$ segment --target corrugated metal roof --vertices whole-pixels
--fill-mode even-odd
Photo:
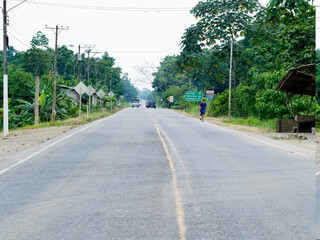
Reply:
[[[309,70],[309,72],[312,72],[315,68],[315,64],[308,64],[310,65],[306,65],[291,69],[289,71],[286,75],[277,85],[274,89],[274,90],[278,91],[295,93],[296,94],[300,94],[314,96],[315,94],[315,75],[310,73],[300,71],[303,70]]]

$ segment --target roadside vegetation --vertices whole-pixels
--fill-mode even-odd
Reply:
[[[202,91],[204,99],[206,89],[214,89],[215,97],[211,104],[211,114],[215,117],[226,117],[228,113],[229,77],[231,39],[233,43],[233,52],[231,77],[232,85],[232,123],[262,126],[266,125],[275,130],[275,118],[293,118],[286,105],[286,97],[284,93],[272,90],[286,74],[288,69],[316,62],[315,35],[315,6],[312,6],[310,1],[304,0],[291,1],[287,0],[271,0],[266,8],[262,7],[257,0],[247,0],[239,1],[205,0],[198,3],[191,12],[198,22],[186,29],[182,37],[181,46],[182,50],[179,55],[165,57],[154,74],[153,87],[153,98],[157,98],[160,105],[164,107],[169,107],[168,96],[174,96],[173,109],[182,109],[191,113],[198,111],[197,102],[187,103],[184,98],[185,91]],[[293,107],[296,114],[305,115],[311,97],[298,95],[293,98]],[[310,114],[320,116],[319,98],[312,104]],[[309,73],[315,74],[315,70]],[[319,50],[316,55],[320,56]],[[320,83],[317,81],[318,88]]]
[[[78,61],[78,56],[66,46],[59,46],[57,54],[57,93],[56,122],[52,123],[51,118],[53,96],[53,72],[54,50],[48,47],[49,42],[45,35],[39,31],[35,37],[30,41],[30,50],[19,52],[11,45],[8,50],[8,67],[9,89],[9,130],[34,125],[35,74],[40,74],[39,123],[38,127],[50,125],[56,125],[68,123],[67,119],[72,118],[76,119],[79,114],[79,105],[78,101],[67,96],[66,92],[62,91],[59,86],[75,87],[81,81],[87,86],[92,85],[96,91],[103,90],[106,94],[102,106],[103,109],[110,109],[111,101],[114,109],[120,100],[123,106],[126,102],[130,102],[132,98],[138,96],[139,92],[133,85],[128,75],[122,72],[121,68],[115,66],[115,59],[111,57],[105,52],[102,57],[94,57],[86,58],[85,52],[81,54],[81,61]],[[0,132],[3,128],[3,91],[0,91]],[[89,97],[84,93],[82,112],[85,113],[89,102]],[[100,107],[98,102],[98,106],[93,106],[92,109],[93,114],[90,116],[89,121],[100,115],[95,113]],[[3,88],[3,69],[0,69],[0,87]],[[111,90],[116,95],[111,99],[107,95]],[[88,81],[88,63],[90,71],[90,81]],[[1,65],[3,60],[2,53],[0,51],[0,59]],[[78,75],[78,66],[80,69],[80,79]],[[89,120],[85,119],[84,122]]]
[[[65,120],[59,120],[54,122],[50,121],[51,122],[43,122],[36,125],[26,125],[16,129],[17,130],[35,129],[42,128],[52,127],[61,126],[73,126],[75,127],[79,126],[84,125],[91,122],[111,115],[117,112],[123,108],[116,107],[112,112],[109,110],[104,109],[103,111],[99,112],[100,111],[92,112],[88,118],[86,113],[85,113],[81,115],[81,119],[78,117],[73,118],[69,118]]]

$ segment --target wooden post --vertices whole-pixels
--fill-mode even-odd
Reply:
[[[311,100],[308,107],[306,115],[308,116],[309,114],[310,109],[313,102],[314,96],[311,96]]]
[[[228,112],[228,120],[230,123],[231,119],[231,92],[232,88],[231,90],[232,78],[232,67],[233,51],[233,34],[231,37],[231,41],[230,58],[230,62],[229,79],[229,95]]]
[[[79,102],[79,120],[81,120],[81,109],[82,105],[81,107],[82,103],[82,87],[80,87],[80,91]]]
[[[34,122],[36,126],[39,122],[39,80],[40,82],[39,78],[39,74],[36,74],[35,77],[35,101],[34,118],[35,116]]]

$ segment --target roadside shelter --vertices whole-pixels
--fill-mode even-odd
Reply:
[[[281,91],[286,93],[286,104],[288,109],[292,115],[293,119],[278,119],[276,125],[276,132],[312,132],[312,128],[316,126],[315,125],[316,119],[314,115],[308,115],[315,95],[315,64],[309,64],[298,67],[290,69],[283,79],[278,83],[274,90]],[[292,101],[292,97],[294,94],[305,95],[310,95],[310,102],[307,111],[306,115],[296,115],[293,108]]]

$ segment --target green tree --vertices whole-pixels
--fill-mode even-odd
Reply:
[[[138,91],[133,85],[131,82],[131,80],[128,75],[128,73],[125,73],[122,77],[124,93],[124,97],[127,102],[131,102],[132,100],[132,98],[136,97],[138,95]]]
[[[232,55],[233,43],[237,37],[244,35],[247,28],[255,20],[254,13],[260,10],[261,7],[258,0],[244,0],[240,1],[228,0],[208,0],[199,2],[192,10],[191,13],[199,20],[196,25],[198,29],[194,37],[200,45],[202,40],[208,46],[216,45],[219,40],[222,44],[226,43],[230,43],[231,46],[230,61],[229,85],[231,84],[232,73],[232,65],[233,57]],[[230,119],[231,90],[229,93],[229,117]],[[183,44],[187,39],[183,39]],[[193,29],[196,27],[192,26],[190,27]],[[193,37],[188,35],[184,37]],[[236,99],[236,92],[234,92],[235,97]],[[188,47],[188,44],[183,47]],[[231,85],[228,86],[231,88]]]
[[[30,43],[31,47],[47,47],[49,42],[48,38],[40,31],[38,31],[36,35],[36,36],[33,37]]]

